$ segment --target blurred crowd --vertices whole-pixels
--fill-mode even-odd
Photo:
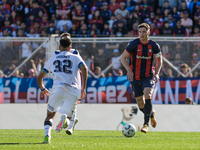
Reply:
[[[144,22],[149,23],[151,28],[150,33],[151,36],[183,36],[200,37],[200,1],[196,0],[0,0],[0,37],[47,37],[53,34],[60,34],[68,31],[72,37],[84,38],[89,37],[134,37],[138,36],[138,32],[137,25]],[[81,55],[92,72],[97,76],[101,73],[100,77],[120,76],[127,73],[122,66],[119,58],[125,48],[127,43],[111,43],[103,44],[94,42],[87,44],[83,44],[84,46],[73,44],[74,48],[78,49]],[[160,76],[173,77],[182,77],[180,72],[186,75],[200,60],[200,41],[188,43],[178,42],[171,44],[169,43],[161,44],[161,49],[164,57],[174,64],[179,69],[179,73],[175,71],[165,62]],[[8,75],[37,48],[41,44],[38,42],[16,42],[1,42],[1,69],[4,75]],[[46,62],[46,47],[44,46],[36,55],[13,74],[13,76],[26,77],[36,77]],[[200,76],[198,67],[192,74],[188,74],[188,77],[196,77]],[[115,63],[105,74],[100,72],[108,67],[111,63]],[[94,77],[91,73],[90,77]]]
[[[69,32],[74,37],[108,37],[137,36],[137,25],[143,22],[150,24],[151,28],[151,35],[154,36],[158,35],[161,36],[199,36],[200,18],[200,1],[196,0],[0,0],[0,36],[6,37],[10,36],[15,37],[25,36],[30,37],[45,37],[54,33],[60,34],[64,32]]]

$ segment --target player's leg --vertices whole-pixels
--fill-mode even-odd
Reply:
[[[53,120],[58,108],[62,103],[62,97],[63,89],[61,88],[54,88],[56,89],[52,89],[52,91],[49,97],[49,99],[47,109],[47,116],[44,122],[45,138],[43,143],[50,143],[51,135],[51,130],[53,122]]]
[[[145,106],[144,96],[140,96],[135,98],[138,106],[141,112],[144,114],[144,104]]]
[[[45,143],[50,143],[51,135],[51,130],[53,122],[53,120],[55,116],[56,112],[50,112],[48,109],[47,111],[47,116],[44,122],[45,137],[44,141],[42,142]]]
[[[73,129],[75,125],[78,121],[77,117],[76,119],[77,105],[77,100],[78,100],[76,96],[72,95],[71,94],[67,92],[65,97],[67,97],[67,99],[65,99],[62,105],[58,110],[58,112],[62,114],[66,114],[68,119],[70,120],[70,124],[67,125],[69,125],[67,129],[66,133],[70,135],[73,133]],[[69,131],[70,133],[67,132]]]

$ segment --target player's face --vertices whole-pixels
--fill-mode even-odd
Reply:
[[[140,39],[144,40],[148,38],[149,33],[147,29],[143,27],[141,28],[139,28],[139,35]]]

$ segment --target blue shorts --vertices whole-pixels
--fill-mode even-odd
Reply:
[[[150,76],[148,77],[140,80],[136,80],[132,82],[131,82],[133,90],[135,94],[135,97],[138,97],[144,95],[143,90],[144,92],[144,88],[149,87],[154,88],[155,84],[155,82],[152,78],[152,76]]]

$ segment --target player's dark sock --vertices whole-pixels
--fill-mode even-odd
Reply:
[[[151,110],[150,118],[153,118],[154,114]]]
[[[150,117],[151,112],[152,110],[152,106],[151,99],[145,99],[144,113],[144,124],[147,124],[148,125]]]
[[[144,113],[144,108],[139,108],[142,113]]]

